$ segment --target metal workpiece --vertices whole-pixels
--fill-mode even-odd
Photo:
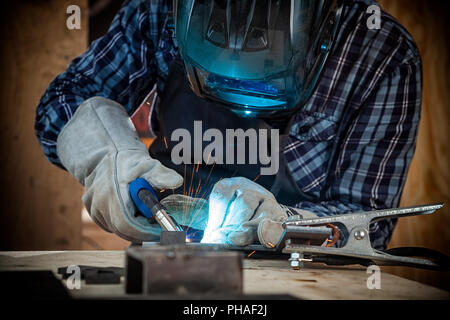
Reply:
[[[370,241],[369,232],[370,223],[390,218],[393,218],[426,214],[430,214],[441,208],[444,204],[440,203],[439,204],[392,209],[353,213],[335,216],[321,217],[316,218],[285,222],[284,225],[288,237],[290,236],[289,229],[301,226],[309,226],[310,228],[332,224],[339,227],[341,231],[346,230],[347,236],[342,247],[332,247],[308,245],[296,243],[292,241],[286,243],[283,252],[288,253],[299,253],[315,261],[323,262],[327,260],[331,261],[334,258],[341,263],[346,260],[361,263],[383,265],[397,265],[423,268],[430,269],[441,269],[442,265],[432,260],[406,256],[393,255],[373,248]]]
[[[186,231],[162,231],[160,237],[160,245],[185,245],[186,243]]]
[[[242,264],[242,254],[238,252],[225,251],[206,248],[175,245],[176,246],[149,246],[145,247],[133,246],[126,250],[126,293],[150,295],[173,294],[182,296],[190,294],[204,294],[237,295],[242,294],[243,287]]]
[[[272,248],[268,248],[260,244],[255,244],[244,246],[239,246],[231,244],[219,243],[194,243],[196,242],[185,243],[186,246],[192,248],[199,248],[207,250],[220,251],[233,251],[243,253],[247,255],[251,254],[251,259],[266,258],[287,258],[288,253],[282,252],[284,245],[294,243],[299,244],[301,243],[313,245],[321,245],[331,236],[331,230],[325,227],[315,228],[311,228],[303,226],[293,226],[286,229],[278,244]],[[160,242],[143,242],[141,246],[146,248],[157,247],[162,247],[168,244],[174,244],[174,237],[181,237],[181,235],[177,236],[178,232],[162,232],[161,234],[161,238]],[[302,261],[311,261],[308,259],[302,259]]]
[[[282,250],[286,242],[294,241],[296,243],[309,243],[312,245],[321,245],[331,234],[331,230],[325,227],[321,228],[311,228],[303,226],[293,226],[288,228],[289,232],[285,232],[277,245],[272,248],[268,248],[260,244],[255,244],[244,246],[240,246],[224,243],[199,243],[191,242],[185,244],[189,247],[206,248],[213,250],[224,250],[237,251],[246,253],[250,253],[254,251],[265,256],[282,254]],[[175,244],[173,243],[166,243],[163,239],[163,234],[167,234],[167,236],[176,237],[175,232],[171,233],[161,232],[161,242],[142,242],[142,247],[153,247],[168,244]]]
[[[207,250],[220,251],[234,251],[239,252],[245,255],[252,253],[252,259],[259,257],[267,258],[274,257],[278,257],[288,255],[283,253],[277,248],[267,248],[262,245],[258,244],[251,245],[245,246],[239,246],[230,244],[216,243],[206,243],[186,242],[185,246],[193,248],[199,248]],[[142,242],[141,247],[159,247],[163,246],[162,237],[160,242]]]
[[[359,212],[351,213],[340,215],[304,219],[284,222],[282,226],[305,226],[324,225],[328,223],[335,224],[343,224],[350,230],[352,230],[359,226],[367,227],[371,223],[381,220],[392,218],[411,216],[417,215],[430,214],[443,207],[444,203],[437,203],[437,204],[418,206],[399,208],[378,210]]]

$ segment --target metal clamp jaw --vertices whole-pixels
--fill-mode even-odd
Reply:
[[[430,269],[437,269],[441,270],[449,267],[428,259],[424,259],[400,255],[395,255],[375,249],[371,246],[369,235],[369,225],[374,222],[391,218],[430,214],[443,207],[442,203],[437,204],[420,206],[352,213],[340,215],[293,221],[287,221],[282,225],[285,229],[285,234],[279,244],[282,248],[284,244],[283,253],[291,253],[291,265],[295,268],[298,264],[293,260],[302,261],[324,262],[328,264],[352,264],[357,263],[365,265],[371,264],[384,265],[406,266]],[[299,244],[295,242],[295,229],[301,226],[306,227],[315,227],[328,225],[329,224],[335,225],[346,234],[346,241],[342,247],[330,247],[305,244]],[[295,258],[292,258],[293,253]]]

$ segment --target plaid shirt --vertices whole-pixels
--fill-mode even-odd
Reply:
[[[299,200],[297,207],[311,211],[319,215],[333,215],[363,210],[379,209],[398,206],[410,162],[414,152],[420,115],[422,78],[420,56],[412,38],[402,26],[390,16],[382,11],[380,30],[369,30],[366,24],[370,14],[365,12],[374,1],[345,1],[342,24],[334,46],[316,89],[307,105],[296,113],[288,144],[284,149],[287,165],[294,179],[307,198]],[[86,52],[72,61],[69,67],[52,82],[38,105],[35,129],[38,138],[48,159],[62,168],[56,152],[56,141],[59,133],[83,101],[94,96],[102,96],[119,102],[132,114],[155,84],[161,90],[167,77],[169,66],[178,53],[172,27],[167,27],[167,15],[171,1],[155,0],[132,0],[125,3],[115,18],[107,34],[94,42]],[[370,236],[374,247],[385,248],[395,225],[394,219],[371,224]]]

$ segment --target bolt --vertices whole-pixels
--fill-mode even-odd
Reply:
[[[297,252],[293,252],[292,254],[291,252],[290,258],[293,259],[298,259],[300,258],[300,254]]]
[[[366,235],[366,231],[363,229],[359,229],[354,232],[354,237],[356,240],[360,240],[364,239]]]
[[[297,252],[292,252],[294,253],[291,253],[289,261],[292,268],[296,270],[299,270],[302,266],[303,268],[303,262],[302,264],[301,260],[303,257],[304,256]]]

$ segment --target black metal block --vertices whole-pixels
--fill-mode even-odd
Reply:
[[[141,293],[147,295],[173,294],[177,295],[200,294],[242,294],[242,253],[193,247],[182,246],[130,247],[127,250],[126,293]]]

